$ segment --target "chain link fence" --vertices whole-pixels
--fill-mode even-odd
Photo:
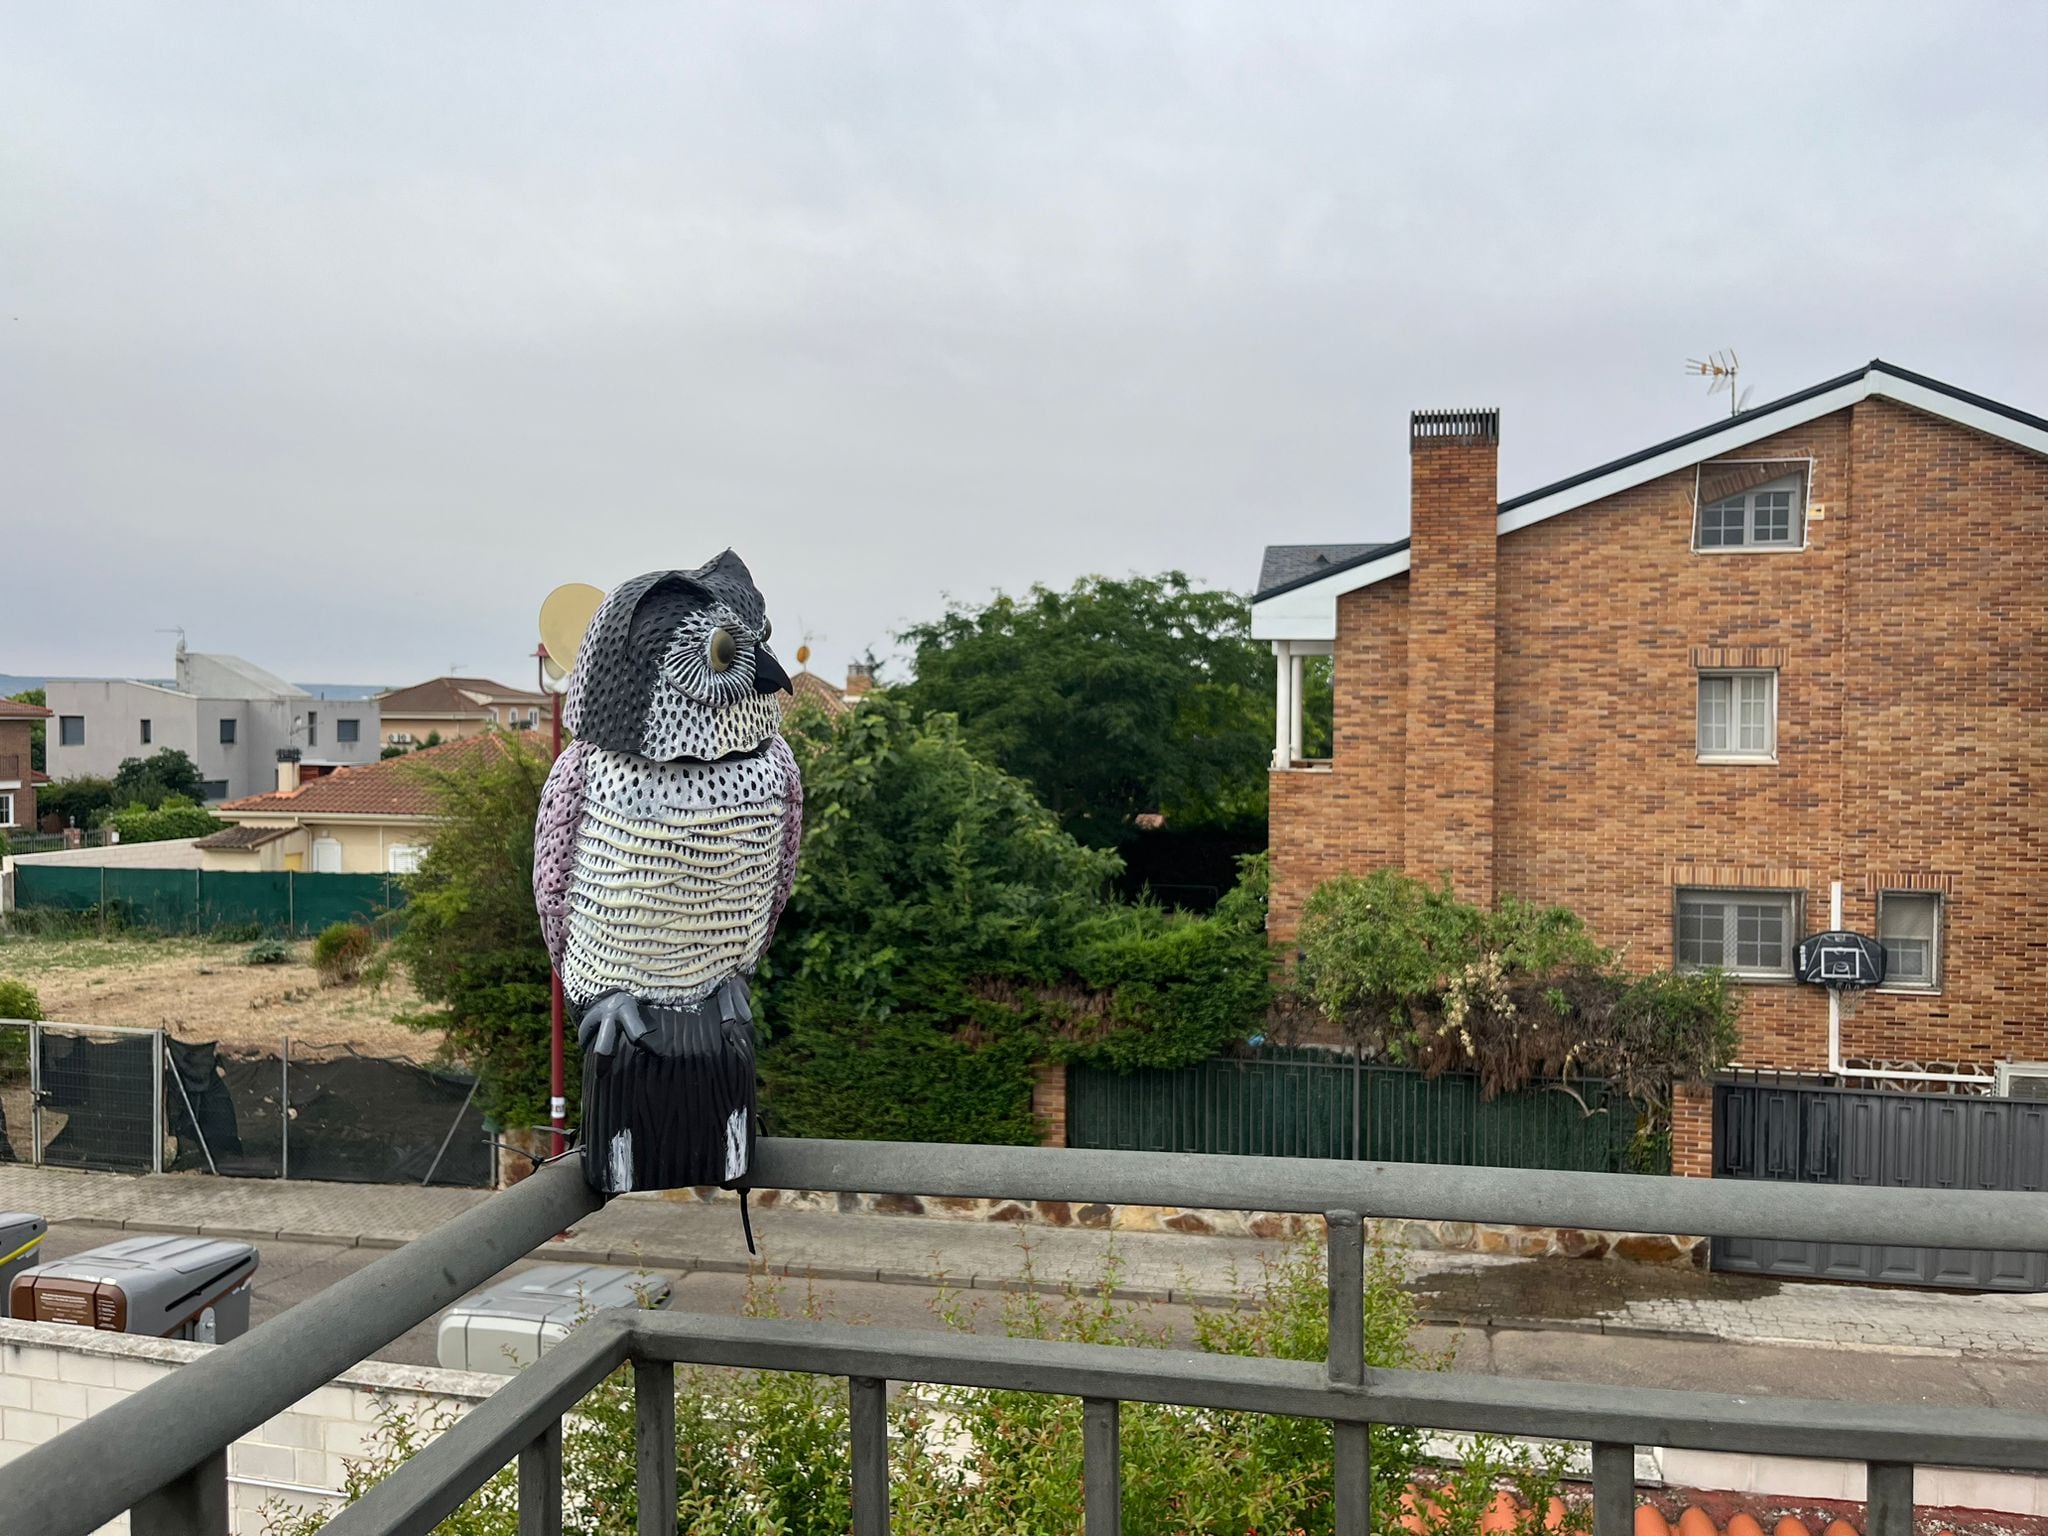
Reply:
[[[128,1172],[160,1171],[163,1157],[162,1031],[50,1022],[0,1021],[0,1113],[5,1113],[5,1159],[49,1166]]]

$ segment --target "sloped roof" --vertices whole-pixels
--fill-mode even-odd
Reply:
[[[42,719],[52,717],[53,711],[45,707],[10,699],[0,698],[0,719]]]
[[[842,691],[807,670],[801,670],[791,677],[791,692],[783,701],[785,711],[799,702],[813,703],[835,717],[850,709]]]
[[[1710,425],[1640,450],[1498,503],[1496,536],[1502,536],[1849,407],[1866,398],[1881,397],[2048,456],[2048,419],[1876,359],[1863,367]],[[1318,640],[1334,638],[1336,598],[1409,570],[1409,545],[1406,539],[1380,547],[1332,569],[1258,592],[1253,604],[1252,633],[1257,639]]]
[[[227,802],[213,808],[222,818],[260,814],[287,814],[303,818],[337,815],[356,816],[430,816],[436,808],[429,785],[416,766],[424,762],[436,767],[460,769],[466,760],[483,761],[484,755],[505,750],[501,736],[486,733],[357,767],[346,767],[304,782],[294,791],[277,791]]]
[[[1374,544],[1271,545],[1265,548],[1261,571],[1254,596],[1255,601],[1319,578],[1352,568],[1396,547],[1393,543]]]
[[[547,708],[551,697],[542,693],[511,688],[491,680],[453,677],[438,677],[409,687],[393,690],[378,696],[376,700],[383,715],[448,715],[481,714],[486,707],[495,704],[514,704],[524,707]]]
[[[197,839],[192,846],[204,850],[246,850],[255,848],[292,834],[295,829],[288,826],[243,824],[228,827]]]
[[[205,653],[181,651],[176,656],[176,690],[200,696],[239,699],[291,698],[311,698],[307,691],[240,657],[223,653]]]

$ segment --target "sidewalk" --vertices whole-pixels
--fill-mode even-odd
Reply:
[[[1797,1346],[1891,1354],[2048,1358],[2048,1296],[1981,1295],[1791,1282],[1613,1260],[1506,1259],[1436,1252],[1409,1253],[1410,1284],[1427,1320],[1478,1330],[1560,1330],[1624,1336]],[[763,1263],[773,1272],[831,1280],[932,1284],[940,1277],[962,1289],[1014,1289],[1027,1271],[1039,1286],[1097,1282],[1114,1254],[1120,1292],[1133,1299],[1182,1302],[1224,1300],[1286,1244],[1247,1239],[996,1224],[927,1218],[757,1208],[752,1217]],[[53,1222],[372,1248],[398,1246],[489,1197],[484,1191],[227,1179],[190,1174],[133,1176],[0,1165],[0,1207],[38,1212]],[[536,1258],[645,1265],[671,1271],[742,1272],[750,1266],[735,1206],[639,1195],[619,1198],[534,1254]]]

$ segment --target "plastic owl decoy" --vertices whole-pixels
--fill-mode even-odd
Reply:
[[[582,1156],[588,1181],[606,1193],[738,1182],[749,1171],[755,1134],[755,1065],[747,978],[763,956],[794,881],[803,797],[796,763],[780,732],[779,694],[791,684],[767,644],[771,624],[746,565],[730,550],[696,570],[652,572],[618,586],[599,606],[577,656],[564,701],[564,724],[575,739],[558,757],[544,786],[536,831],[534,882],[540,921],[584,1050]]]

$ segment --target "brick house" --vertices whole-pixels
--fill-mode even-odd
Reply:
[[[53,711],[36,705],[0,698],[0,832],[34,832],[37,826],[37,785],[48,781],[47,776],[34,771],[31,764],[31,736],[35,725],[50,718]]]
[[[1463,896],[1487,903],[1503,892],[1569,906],[1637,965],[1722,966],[1740,979],[1743,1064],[1832,1073],[1849,1085],[1995,1075],[1997,1064],[2048,1058],[2048,421],[1879,361],[1852,373],[1504,502],[1496,495],[1497,412],[1416,413],[1411,428],[1411,537],[1390,545],[1269,549],[1252,625],[1277,655],[1278,732],[1271,784],[1272,929],[1284,943],[1316,883],[1384,865],[1451,879]],[[1829,922],[1838,881],[1842,927],[1883,938],[1891,972],[1884,988],[1845,1000],[1833,1042],[1827,993],[1791,981],[1794,946]],[[1302,758],[1301,659],[1305,655],[1332,656],[1335,743],[1328,761]],[[1679,1170],[1706,1173],[1711,1137],[1701,1099],[1680,1104]]]

